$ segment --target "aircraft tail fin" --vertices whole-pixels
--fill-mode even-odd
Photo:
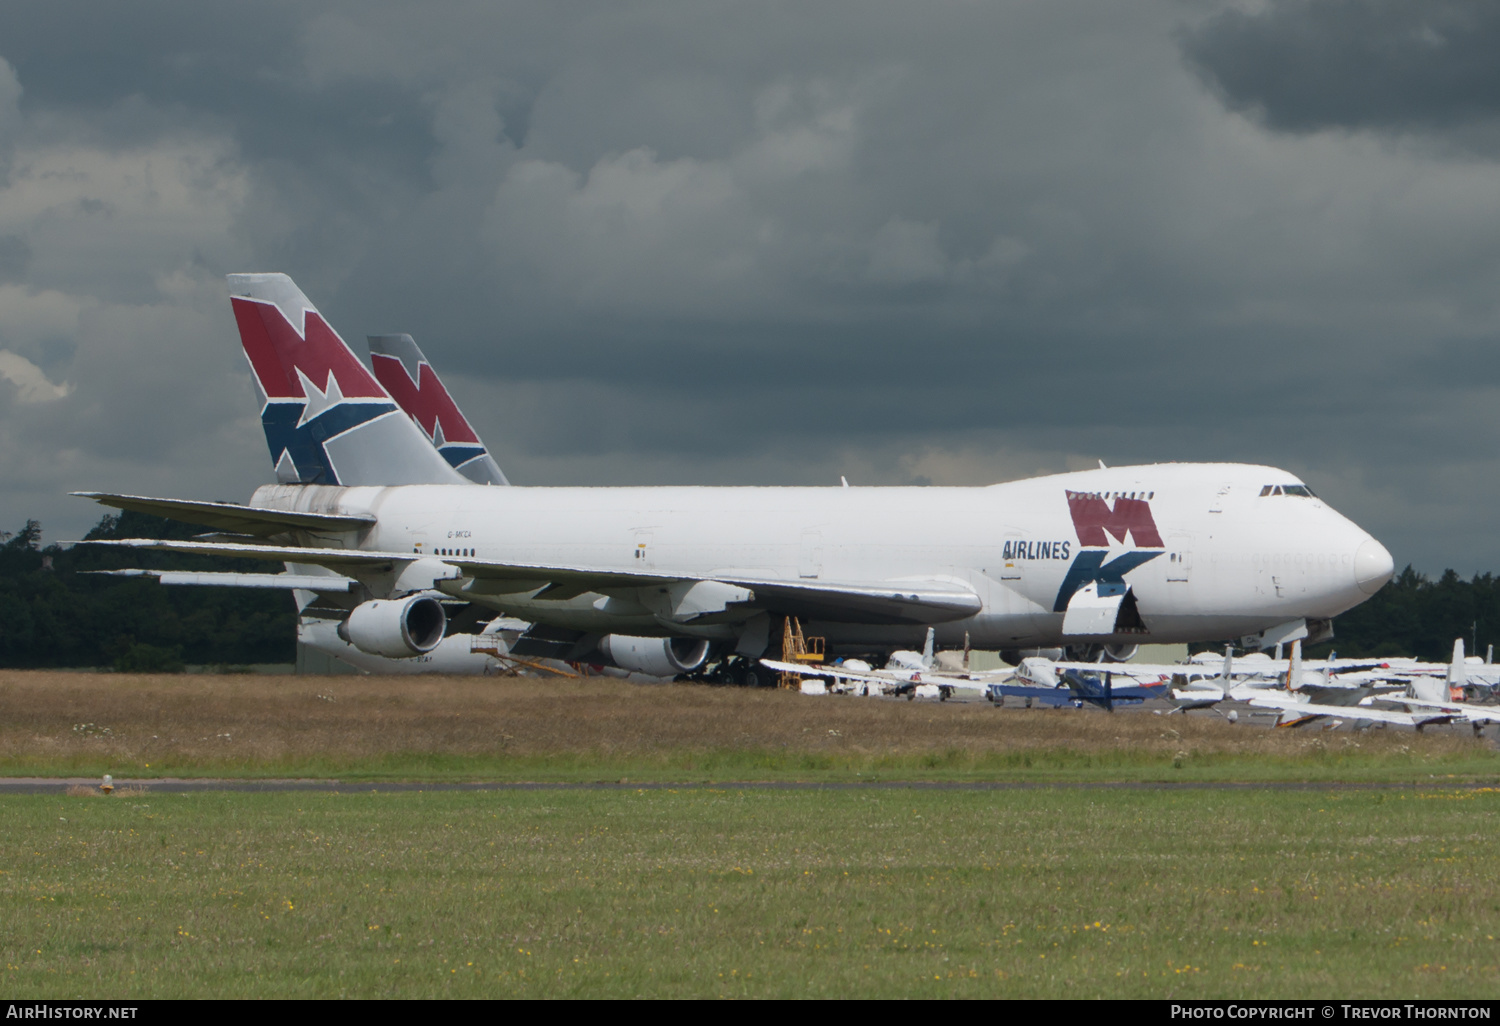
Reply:
[[[1464,637],[1454,637],[1454,657],[1448,665],[1448,693],[1445,698],[1450,701],[1460,699],[1464,696],[1464,689],[1469,683],[1469,661],[1464,655]]]
[[[466,480],[449,466],[358,358],[287,275],[275,273],[231,274],[227,280],[240,337],[260,399],[262,423],[278,481],[289,484],[374,485],[462,483]]]
[[[1302,651],[1300,639],[1293,641],[1288,674],[1288,691],[1298,691],[1302,686]]]
[[[1409,686],[1409,694],[1411,698],[1425,702],[1441,704],[1452,700],[1455,688],[1461,696],[1464,685],[1468,682],[1463,639],[1455,640],[1451,659],[1443,679],[1439,679],[1434,675],[1420,676],[1412,679]]]
[[[459,409],[432,366],[409,334],[368,336],[373,371],[377,380],[431,441],[446,462],[466,478],[478,484],[505,485],[509,483],[480,438]]]
[[[1448,668],[1446,680],[1450,688],[1454,687],[1461,688],[1468,682],[1468,677],[1465,648],[1463,638],[1458,638],[1454,642],[1450,664]]]
[[[935,630],[930,626],[927,631],[922,656],[921,664],[924,669],[929,669],[934,665],[935,653]]]

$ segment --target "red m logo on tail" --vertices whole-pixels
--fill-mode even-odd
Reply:
[[[1148,504],[1144,499],[1116,498],[1113,510],[1099,494],[1067,491],[1067,500],[1080,544],[1084,546],[1108,546],[1109,542],[1106,533],[1121,543],[1125,542],[1127,534],[1131,535],[1137,547],[1163,548],[1164,544]]]
[[[375,376],[384,388],[430,437],[437,438],[437,428],[441,425],[443,441],[447,444],[481,445],[480,441],[429,364],[423,362],[418,365],[418,380],[414,380],[398,358],[372,352],[371,358]]]

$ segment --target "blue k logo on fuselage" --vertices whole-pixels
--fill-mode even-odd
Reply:
[[[1053,612],[1065,612],[1072,597],[1078,590],[1094,582],[1124,585],[1124,576],[1163,553],[1165,547],[1148,503],[1144,498],[1116,496],[1114,506],[1110,507],[1102,495],[1069,491],[1067,497],[1080,548],[1064,578],[1054,603]],[[1122,544],[1128,536],[1135,544],[1148,548],[1125,552],[1106,562],[1110,552],[1108,546],[1111,537]]]
[[[1065,612],[1074,593],[1092,582],[1124,584],[1124,576],[1145,563],[1161,555],[1162,551],[1138,551],[1123,553],[1107,563],[1108,549],[1087,549],[1080,552],[1069,568],[1060,588],[1053,607],[1053,612]]]

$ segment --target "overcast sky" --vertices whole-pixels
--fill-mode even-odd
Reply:
[[[0,527],[40,518],[48,541],[78,537],[103,511],[64,493],[84,488],[242,501],[273,476],[222,276],[233,271],[286,271],[358,350],[365,334],[410,331],[437,365],[511,480],[521,484],[736,483],[979,484],[1106,463],[1215,460],[1273,463],[1295,473],[1419,570],[1500,570],[1500,309],[1500,4],[1332,0],[1225,4],[1048,0],[1023,3],[255,3],[52,1],[0,7]]]

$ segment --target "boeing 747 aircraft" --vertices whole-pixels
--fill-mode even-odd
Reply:
[[[444,635],[443,597],[463,599],[530,622],[566,643],[610,651],[621,666],[647,673],[690,671],[715,652],[758,657],[768,648],[775,618],[795,615],[834,652],[919,647],[931,626],[940,647],[957,646],[967,631],[975,647],[1006,650],[1095,645],[1122,656],[1137,643],[1297,638],[1325,634],[1331,618],[1369,597],[1392,576],[1392,557],[1377,540],[1329,507],[1295,476],[1272,467],[1232,464],[1164,464],[1091,470],[977,487],[512,487],[452,403],[426,406],[435,377],[404,335],[375,339],[376,378],[285,274],[231,274],[231,304],[260,399],[262,422],[277,483],[258,487],[246,505],[83,492],[102,503],[202,525],[219,533],[198,541],[125,540],[101,544],[283,562],[322,607],[343,616],[341,635],[364,652],[406,659],[431,651]]]

